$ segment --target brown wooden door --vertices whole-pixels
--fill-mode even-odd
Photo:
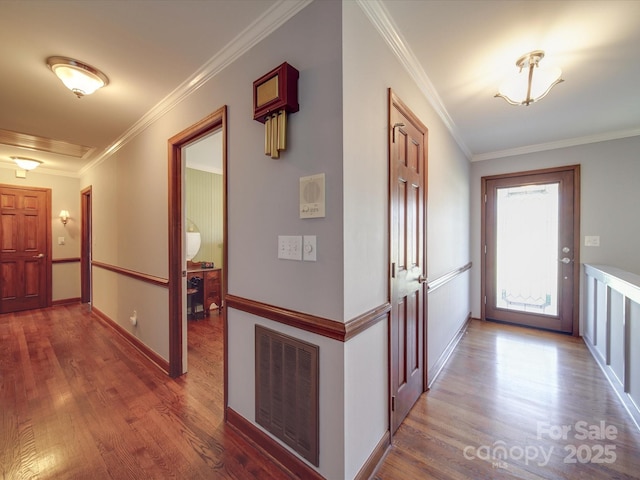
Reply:
[[[90,303],[92,299],[92,273],[91,263],[92,241],[92,188],[91,186],[81,190],[81,213],[82,217],[81,222],[81,303]]]
[[[2,283],[0,287],[0,311],[4,313],[46,307],[49,303],[50,277],[51,264],[50,259],[50,191],[46,190],[0,186],[0,216],[1,220],[0,237],[0,263]]]
[[[390,90],[390,266],[391,328],[390,336],[391,400],[391,433],[395,432],[419,396],[425,391],[426,325],[425,283],[426,271],[425,219],[426,211],[426,151],[427,129]]]
[[[483,271],[484,302],[483,318],[567,333],[577,333],[578,308],[577,293],[579,270],[579,166],[566,167],[482,178],[485,198],[484,227],[485,257]]]

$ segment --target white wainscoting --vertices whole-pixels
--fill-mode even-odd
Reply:
[[[636,424],[640,429],[640,276],[620,269],[608,266],[584,264],[585,279],[584,290],[584,324],[583,337],[587,346],[614,388]]]

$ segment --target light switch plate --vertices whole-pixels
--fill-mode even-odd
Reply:
[[[280,235],[278,238],[278,259],[297,260],[302,260],[302,236],[295,236]]]
[[[316,239],[316,235],[307,235],[303,237],[303,261],[317,261]]]

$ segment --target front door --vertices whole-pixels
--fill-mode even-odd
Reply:
[[[554,169],[482,178],[485,197],[484,228],[485,233],[484,304],[484,318],[567,333],[577,333],[577,291],[579,264],[579,165]]]
[[[426,249],[425,245],[426,187],[426,153],[427,129],[399,99],[390,90],[389,95],[390,124],[389,128],[390,164],[390,250],[391,344],[391,433],[395,432],[418,398],[425,391],[426,325],[425,283],[426,279]]]
[[[50,252],[50,234],[51,223],[50,190],[4,186],[0,186],[0,266],[1,270],[0,301],[0,313],[12,312],[40,308],[48,306],[51,265]]]

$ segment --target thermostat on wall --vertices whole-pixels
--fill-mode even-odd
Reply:
[[[325,173],[300,178],[300,218],[318,218],[325,217]]]

